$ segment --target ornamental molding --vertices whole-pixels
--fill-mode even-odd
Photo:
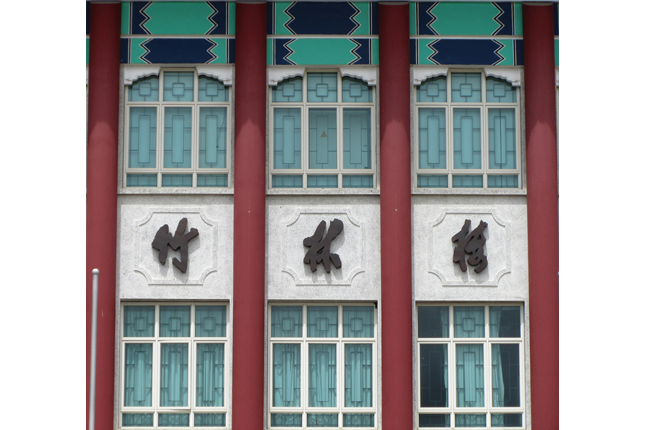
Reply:
[[[161,67],[154,65],[124,65],[124,85],[131,85],[137,80],[145,77],[154,76],[159,76],[160,71]]]
[[[360,79],[367,83],[369,87],[370,86],[375,86],[377,83],[377,73],[378,67],[340,67],[339,69],[342,77],[350,77]]]
[[[305,69],[304,67],[268,67],[268,84],[271,86],[277,86],[277,84],[283,80],[294,77],[298,76],[302,77],[304,75]]]
[[[426,80],[438,76],[447,76],[448,71],[448,67],[444,66],[416,66],[412,68],[413,80],[413,85],[420,85]]]
[[[555,81],[556,87],[559,87],[559,67],[556,67],[555,70]]]
[[[232,85],[233,79],[233,65],[201,65],[196,67],[197,72],[199,76],[206,76],[220,80],[224,85],[228,86]]]
[[[517,67],[484,67],[484,72],[487,77],[493,77],[505,80],[511,84],[515,87],[521,86],[521,69]]]

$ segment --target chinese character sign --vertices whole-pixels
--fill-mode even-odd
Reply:
[[[487,257],[484,254],[484,247],[486,240],[483,233],[488,224],[481,220],[479,226],[469,233],[471,221],[466,219],[460,232],[456,234],[452,237],[452,242],[457,244],[454,250],[453,259],[453,263],[459,263],[462,272],[467,272],[466,261],[471,266],[475,267],[474,271],[478,273],[482,272],[488,265]],[[466,259],[466,253],[470,256]]]
[[[186,273],[188,262],[188,242],[198,235],[198,230],[192,227],[189,232],[184,234],[187,224],[187,218],[181,219],[175,232],[174,236],[170,234],[168,224],[164,225],[158,230],[152,243],[152,247],[160,252],[158,258],[161,264],[165,265],[169,246],[175,251],[180,250],[181,261],[173,257],[173,265],[179,269],[182,273]]]
[[[323,240],[326,224],[325,220],[321,221],[315,231],[314,235],[303,240],[303,245],[310,248],[307,252],[303,260],[305,264],[309,264],[312,272],[316,272],[317,268],[317,264],[322,262],[327,274],[331,269],[330,261],[337,268],[341,268],[342,264],[340,258],[337,254],[330,252],[331,241],[337,237],[343,231],[343,222],[335,218],[330,224],[326,237]]]

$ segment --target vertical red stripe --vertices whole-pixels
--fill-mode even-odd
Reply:
[[[556,142],[555,81],[553,5],[531,5],[523,4],[525,113],[527,148],[527,200],[528,220],[529,296],[531,359],[531,406],[532,428],[536,430],[551,430],[559,428],[559,336],[558,223],[557,155]]]
[[[116,244],[117,228],[117,175],[119,102],[120,32],[121,4],[91,4],[89,76],[87,169],[86,222],[86,427],[89,423],[90,365],[92,294],[92,269],[98,268],[100,272],[97,324],[96,390],[95,409],[95,430],[113,430],[114,394],[115,311]]]
[[[234,256],[233,341],[233,381],[232,424],[234,430],[263,429],[264,395],[264,358],[265,256],[265,174],[266,149],[266,3],[254,4],[236,3],[235,117]]]
[[[379,3],[380,144],[381,256],[381,304],[382,356],[382,421],[384,430],[413,429],[412,345],[413,341],[412,329],[411,232],[410,149],[410,74],[409,41],[409,4],[395,4]]]

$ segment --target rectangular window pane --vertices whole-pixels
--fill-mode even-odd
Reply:
[[[195,306],[195,323],[196,337],[226,337],[226,306],[220,306]]]
[[[194,425],[204,427],[224,427],[226,422],[226,413],[218,413],[216,414],[194,414]]]
[[[479,109],[470,109],[457,108],[453,110],[454,169],[482,169],[481,127],[481,113]]]
[[[486,102],[503,103],[515,103],[517,100],[517,91],[511,84],[504,80],[492,77],[486,77]]]
[[[273,344],[273,406],[280,407],[296,407],[300,406],[300,389],[301,385],[300,378],[300,344]]]
[[[227,111],[226,107],[208,108],[201,107],[199,110],[199,162],[198,166],[201,168],[226,168],[227,134]]]
[[[454,306],[454,336],[457,338],[480,338],[484,337],[484,306]]]
[[[451,98],[452,102],[482,102],[481,85],[481,73],[451,73]]]
[[[193,101],[194,97],[194,76],[193,72],[164,72],[164,101]]]
[[[155,76],[138,79],[129,89],[128,93],[129,95],[129,101],[159,101],[159,77]]]
[[[421,407],[448,407],[448,350],[446,344],[423,344],[419,346],[421,359],[420,366],[420,382],[421,396],[420,403]]]
[[[152,168],[156,167],[157,128],[157,107],[130,107],[129,127],[128,158],[128,167],[133,168]]]
[[[332,176],[328,175],[307,175],[307,188],[338,188],[338,176],[336,175]]]
[[[154,337],[155,312],[155,306],[124,306],[124,337]]]
[[[157,174],[127,174],[126,185],[128,187],[157,187]]]
[[[374,420],[374,414],[343,414],[343,427],[375,427]]]
[[[492,381],[493,407],[515,407],[520,406],[520,375],[519,344],[492,344]]]
[[[345,344],[345,407],[372,407],[372,344]]]
[[[519,186],[518,175],[488,175],[488,188],[518,188]]]
[[[443,428],[450,427],[450,414],[420,414],[419,417],[419,427],[426,428]]]
[[[309,344],[309,407],[335,407],[337,398],[336,350],[336,344]]]
[[[484,374],[483,351],[483,345],[456,344],[457,401],[457,407],[484,407]]]
[[[191,168],[191,150],[192,128],[192,108],[176,108],[166,107],[164,111],[164,160],[163,167],[168,168]]]
[[[417,187],[422,188],[448,188],[448,175],[417,175]]]
[[[522,414],[491,414],[491,427],[522,427]]]
[[[455,427],[486,427],[486,414],[456,414],[455,417],[456,422]]]
[[[490,306],[490,337],[497,338],[521,337],[521,333],[520,306]]]
[[[371,109],[343,109],[343,169],[371,169]]]
[[[149,427],[153,426],[153,413],[147,414],[122,414],[122,426],[126,427]]]
[[[198,81],[198,101],[223,102],[228,101],[229,94],[228,93],[228,88],[222,84],[219,80],[204,76],[199,76]]]
[[[423,82],[418,88],[416,92],[417,98],[417,102],[447,102],[447,80],[445,76],[437,76]]]
[[[321,337],[323,338],[338,337],[338,308],[334,306],[307,306],[307,337]]]
[[[210,407],[223,406],[224,386],[224,344],[197,344],[196,371],[196,406],[201,407]]]
[[[171,344],[163,343],[161,347],[160,386],[160,407],[169,406],[173,407],[188,406],[188,344]]]
[[[483,188],[483,180],[482,175],[453,175],[453,188]]]
[[[350,338],[365,338],[374,337],[374,308],[365,306],[343,306],[343,337]]]
[[[163,174],[162,177],[162,187],[192,187],[192,174]]]
[[[488,109],[488,134],[489,156],[489,169],[516,169],[516,138],[515,109]]]
[[[372,91],[368,84],[362,80],[349,77],[342,77],[342,102],[372,102]]]
[[[302,337],[302,306],[271,306],[271,337]]]
[[[449,306],[420,306],[418,309],[418,338],[447,338],[449,335]]]
[[[308,110],[309,116],[309,168],[314,169],[337,169],[337,122],[336,109],[312,109]]]
[[[374,188],[373,181],[373,175],[343,175],[342,182],[343,188]]]
[[[271,427],[302,427],[302,414],[277,414],[271,413]]]
[[[189,414],[159,414],[158,421],[159,426],[172,427],[188,427],[189,423]]]
[[[217,174],[207,175],[197,174],[197,187],[228,187],[228,174]]]
[[[338,427],[338,414],[307,414],[307,427]]]
[[[190,306],[160,306],[160,337],[190,337],[190,314],[191,310]]]
[[[337,73],[307,73],[307,102],[337,102]]]
[[[302,176],[288,175],[272,175],[272,188],[303,188],[303,180]]]
[[[446,110],[443,108],[435,109],[423,108],[419,110],[419,143],[418,166],[421,169],[445,169],[447,165],[446,156]]]
[[[124,401],[124,406],[134,406],[139,407],[152,406],[152,344],[133,344],[129,343],[125,345],[125,378]]]
[[[277,169],[301,169],[301,109],[295,108],[293,109],[274,109],[274,168]]]
[[[302,77],[295,77],[281,81],[272,91],[272,102],[302,102],[302,90],[303,86],[302,81]]]

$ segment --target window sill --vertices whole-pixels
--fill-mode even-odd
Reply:
[[[194,188],[167,187],[159,188],[137,187],[130,187],[126,188],[119,188],[118,195],[233,195],[234,191],[234,188],[210,188],[206,187]]]
[[[501,188],[497,189],[469,188],[450,189],[446,188],[416,188],[412,190],[412,195],[518,195],[527,196],[527,192],[526,189],[505,189]]]

